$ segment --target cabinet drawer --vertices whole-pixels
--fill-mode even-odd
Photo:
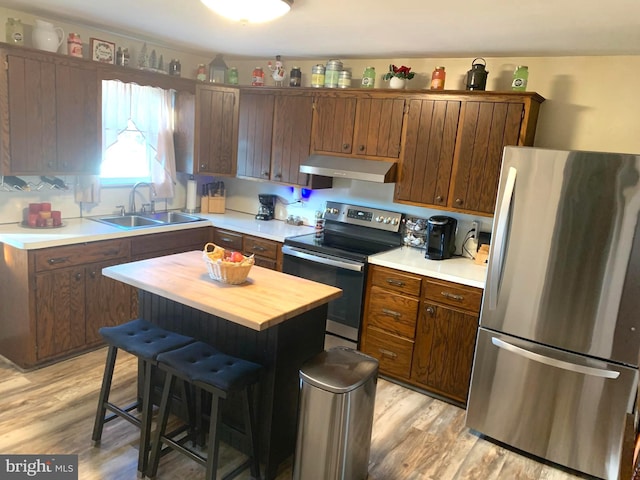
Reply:
[[[379,360],[380,366],[380,370],[384,373],[409,379],[411,366],[413,347],[413,342],[381,331],[371,327],[366,329],[366,340],[363,352]]]
[[[243,238],[242,234],[237,233],[224,230],[216,229],[214,232],[213,241],[216,245],[220,246],[226,249],[230,249],[238,251],[243,251]]]
[[[255,254],[255,255],[275,260],[277,256],[277,251],[279,246],[278,242],[267,240],[245,235],[243,242],[243,250],[245,254]]]
[[[413,339],[415,335],[415,329],[419,303],[419,299],[387,291],[377,286],[373,286],[370,291],[368,303],[367,316],[368,325],[374,326],[393,334]]]
[[[36,272],[44,271],[96,262],[99,262],[121,258],[128,259],[130,252],[130,239],[120,239],[118,240],[112,240],[48,248],[35,251],[34,256],[35,268]]]
[[[371,283],[372,285],[376,285],[388,290],[391,290],[410,295],[419,296],[421,285],[421,277],[410,274],[397,271],[383,267],[373,265],[370,274],[372,276]]]
[[[427,279],[425,289],[425,298],[431,301],[456,307],[476,313],[479,313],[480,309],[483,290],[477,288],[439,280]]]

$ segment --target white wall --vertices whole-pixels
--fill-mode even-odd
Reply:
[[[487,90],[508,90],[515,65],[529,65],[529,91],[536,91],[546,98],[541,108],[535,143],[539,147],[640,153],[637,113],[640,109],[640,100],[635,79],[640,78],[640,56],[604,56],[600,57],[521,57],[501,58],[485,57],[488,74]],[[334,188],[313,192],[309,200],[302,204],[284,205],[292,199],[289,187],[238,179],[224,179],[228,189],[227,208],[254,214],[258,209],[257,193],[275,193],[281,197],[277,210],[277,218],[284,219],[289,215],[298,215],[310,223],[316,210],[328,199],[378,207],[427,218],[436,211],[393,203],[393,184],[383,185],[339,179],[334,180]],[[439,65],[445,65],[447,73],[446,89],[464,90],[466,75],[471,66],[472,58],[395,58],[391,59],[342,59],[345,66],[353,71],[353,86],[358,86],[365,66],[373,65],[378,74],[375,86],[385,88],[388,84],[380,79],[391,63],[410,66],[417,76],[407,84],[410,89],[423,89],[428,87],[432,70]],[[0,223],[20,221],[22,209],[28,202],[49,200],[68,217],[80,217],[80,210],[71,193],[42,191],[36,192],[0,192]],[[136,39],[117,36],[85,27],[54,22],[65,30],[79,32],[86,46],[91,36],[111,41],[130,49],[134,66],[142,42]],[[166,66],[173,57],[181,59],[183,76],[194,79],[197,63],[208,63],[215,53],[206,58],[192,53],[180,52],[147,43],[148,52],[155,47],[158,56],[162,53]],[[128,189],[104,189],[100,204],[83,209],[83,215],[111,213],[116,205],[128,203]],[[261,65],[266,69],[269,59],[236,59],[225,55],[226,65],[239,67],[240,84],[249,85],[251,72],[256,65]],[[289,59],[284,57],[286,72],[294,65],[302,68],[302,86],[309,86],[311,69],[314,64],[325,63],[328,59]],[[0,38],[4,38],[4,17],[20,17],[27,26],[33,24],[33,16],[0,7]],[[181,176],[175,199],[168,204],[168,208],[184,208],[187,176]],[[465,232],[473,217],[453,214],[460,222],[460,230]],[[490,230],[490,219],[482,218],[482,229]],[[26,39],[30,43],[30,27],[24,30]],[[201,184],[212,179],[204,177],[198,179]],[[72,185],[75,177],[65,178]],[[266,85],[274,84],[269,77]]]

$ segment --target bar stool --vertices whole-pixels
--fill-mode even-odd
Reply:
[[[151,423],[152,396],[151,391],[151,378],[152,366],[157,364],[156,358],[159,354],[179,348],[194,342],[193,338],[165,330],[142,319],[136,319],[121,325],[112,327],[102,327],[98,331],[108,345],[107,357],[92,436],[94,447],[100,444],[104,424],[118,417],[125,419],[141,429],[137,471],[139,476],[143,475],[147,468]],[[142,371],[143,379],[143,389],[142,396],[129,406],[121,407],[109,402],[109,397],[118,348],[138,357],[138,372]],[[141,410],[140,419],[130,412],[135,409]],[[107,410],[112,413],[106,416]]]
[[[257,432],[251,398],[254,385],[258,382],[261,369],[260,365],[224,354],[208,344],[201,342],[195,342],[182,348],[161,354],[157,358],[159,368],[166,372],[165,380],[157,422],[157,427],[153,435],[152,446],[147,475],[150,479],[155,479],[162,450],[162,443],[206,467],[206,480],[215,480],[218,465],[219,437],[222,424],[221,412],[224,401],[232,391],[241,394],[243,406],[244,434],[249,444],[249,459],[224,477],[226,479],[234,477],[250,466],[252,478],[260,479]],[[171,389],[176,378],[184,380],[201,390],[212,394],[209,427],[209,437],[206,458],[165,434],[171,402]]]

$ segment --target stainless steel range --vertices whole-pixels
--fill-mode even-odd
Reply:
[[[343,297],[329,302],[325,348],[329,348],[336,345],[344,345],[357,348],[361,323],[366,280],[368,256],[401,246],[402,242],[401,234],[402,214],[400,213],[334,202],[327,202],[324,214],[325,223],[323,232],[319,234],[308,234],[285,239],[283,250],[283,272],[337,287],[343,289]]]

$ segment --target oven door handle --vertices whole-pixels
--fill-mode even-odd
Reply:
[[[364,264],[363,263],[340,259],[319,254],[312,254],[291,246],[286,245],[282,247],[282,255],[288,255],[321,264],[358,272],[362,272],[364,268]]]

